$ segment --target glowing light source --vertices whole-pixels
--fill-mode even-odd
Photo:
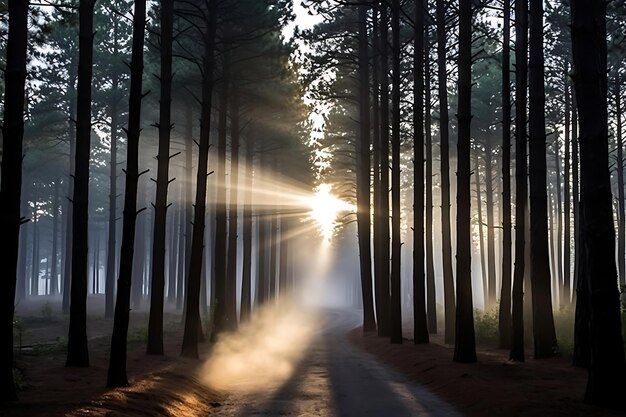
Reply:
[[[331,239],[335,229],[340,223],[338,219],[341,214],[350,211],[354,211],[354,206],[336,197],[331,194],[332,187],[328,184],[321,184],[313,197],[306,197],[306,203],[310,208],[309,217],[317,223],[321,235],[327,240]]]

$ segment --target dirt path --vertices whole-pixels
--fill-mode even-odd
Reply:
[[[451,406],[426,390],[413,383],[404,376],[382,364],[371,356],[356,349],[347,339],[347,332],[360,323],[360,317],[356,311],[324,311],[325,322],[313,338],[292,376],[284,383],[266,387],[262,393],[230,395],[214,414],[220,416],[243,416],[256,415],[287,416],[449,416],[461,416]]]

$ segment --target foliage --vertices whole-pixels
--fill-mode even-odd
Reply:
[[[475,333],[477,341],[492,343],[498,343],[498,317],[499,305],[497,305],[486,311],[475,309],[474,319]]]

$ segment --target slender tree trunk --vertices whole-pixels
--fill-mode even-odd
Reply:
[[[18,262],[16,280],[17,280],[16,289],[15,300],[20,301],[25,299],[27,295],[27,269],[28,247],[28,223],[24,223],[20,229],[19,236],[19,247]],[[20,213],[27,213],[28,211],[27,205],[28,197],[25,191],[25,186],[26,180],[22,178]]]
[[[428,328],[426,314],[426,288],[424,254],[424,4],[424,0],[415,0],[415,26],[413,71],[414,77],[413,130],[414,172],[414,225],[413,278],[414,344],[429,343]]]
[[[491,138],[488,133],[485,149],[485,182],[486,206],[487,228],[487,260],[488,282],[488,305],[490,309],[495,306],[496,300],[497,288],[495,252],[495,233],[494,210],[495,205],[493,196],[494,192],[493,179],[493,165],[492,158],[493,154],[491,144]]]
[[[401,77],[400,70],[401,51],[400,34],[400,22],[401,6],[399,0],[393,0],[391,9],[392,43],[392,107],[393,111],[392,124],[392,176],[391,180],[392,202],[392,255],[391,278],[390,319],[390,337],[391,343],[402,344],[401,292],[401,251],[400,208],[400,126],[401,122],[400,95],[400,81]]]
[[[80,0],[79,7],[79,48],[76,131],[75,171],[74,176],[72,222],[72,269],[70,315],[66,366],[89,367],[89,360],[86,326],[86,316],[88,237],[88,203],[90,146],[91,126],[91,90],[93,66],[93,12],[95,0]]]
[[[202,83],[201,130],[200,135],[195,204],[194,209],[193,234],[191,245],[191,252],[187,277],[185,321],[183,340],[181,355],[187,357],[198,358],[198,336],[200,292],[201,285],[202,256],[204,245],[205,213],[206,209],[206,189],[208,164],[209,139],[211,128],[210,123],[211,119],[214,63],[215,36],[217,20],[217,0],[209,0],[208,21],[208,32],[204,34],[203,77]]]
[[[289,222],[287,216],[282,216],[280,219],[280,230],[279,239],[280,243],[279,258],[280,259],[279,266],[279,288],[280,300],[285,300],[287,296],[287,281],[288,277],[287,273],[288,257],[288,249],[290,241],[289,231]]]
[[[358,59],[359,83],[359,102],[360,114],[359,137],[357,141],[356,162],[357,214],[357,221],[360,267],[363,304],[363,331],[376,331],[376,324],[374,313],[372,282],[370,220],[370,127],[369,80],[369,67],[367,21],[368,5],[363,4],[358,6],[359,20],[359,55]]]
[[[116,242],[117,220],[117,140],[118,118],[118,87],[119,81],[117,73],[113,73],[111,82],[112,82],[110,109],[110,115],[111,119],[110,128],[110,162],[109,180],[110,184],[109,201],[108,235],[107,250],[107,262],[105,282],[105,318],[112,318],[114,314],[115,278],[117,272],[116,267],[116,250],[117,246]],[[117,37],[117,22],[115,20],[113,34]],[[117,45],[116,40],[113,45]]]
[[[193,207],[192,201],[193,195],[193,164],[192,160],[193,156],[193,110],[191,105],[187,105],[186,110],[185,137],[185,189],[184,230],[184,273],[177,283],[177,293],[176,310],[186,309],[186,305],[187,283],[186,278],[188,275],[191,257],[192,235]]]
[[[135,230],[137,215],[137,197],[139,173],[139,143],[141,128],[141,103],[142,97],[143,55],[146,9],[146,0],[135,0],[134,4],[133,25],[133,36],[130,72],[129,117],[127,134],[126,178],[124,202],[122,240],[119,276],[118,280],[114,322],[111,344],[111,348],[107,380],[107,387],[128,386],[126,367],[126,349],[129,318],[135,235]]]
[[[64,265],[62,287],[62,310],[63,314],[69,314],[70,310],[70,297],[71,279],[72,263],[73,211],[73,204],[70,197],[74,192],[74,180],[76,149],[76,127],[74,122],[76,115],[76,110],[77,102],[74,95],[69,92],[75,91],[75,87],[77,76],[77,69],[72,59],[68,71],[69,75],[68,92],[66,95],[68,98],[68,106],[69,110],[68,121],[69,162],[69,169],[67,193],[67,198],[64,215],[65,223],[65,228]]]
[[[556,183],[556,211],[557,233],[556,244],[557,242],[557,251],[556,255],[557,263],[556,275],[558,280],[555,280],[557,284],[554,289],[556,298],[561,299],[561,292],[563,280],[563,232],[561,188],[561,177],[559,153],[560,144],[559,144],[558,137],[555,143]]]
[[[430,36],[427,28],[424,46],[424,52],[425,58],[424,65],[425,87],[424,91],[425,95],[425,141],[426,139],[425,179],[426,197],[425,195],[426,212],[425,216],[426,222],[425,228],[426,262],[426,289],[428,329],[431,334],[437,334],[436,293],[434,263],[433,238],[433,191],[432,170],[433,166],[432,145],[432,141],[431,98],[430,45]]]
[[[52,239],[51,255],[47,264],[51,263],[49,285],[50,291],[47,293],[54,296],[58,294],[58,245],[59,223],[59,213],[60,205],[59,201],[60,189],[60,183],[58,178],[54,183],[54,190],[52,214],[53,218]]]
[[[457,301],[455,350],[453,360],[460,363],[470,363],[476,361],[471,278],[471,214],[470,169],[471,105],[471,65],[472,9],[471,0],[460,0],[459,7],[458,107],[457,184],[457,276],[456,297]]]
[[[606,29],[606,3],[602,1],[585,2],[578,0],[571,0],[572,27],[571,32],[575,74],[574,79],[581,127],[580,144],[581,179],[581,244],[584,255],[584,270],[580,277],[580,286],[587,286],[587,295],[579,294],[578,303],[586,304],[589,312],[587,322],[575,324],[588,326],[590,347],[589,375],[585,397],[587,403],[625,408],[620,396],[626,388],[626,381],[623,377],[626,371],[621,324],[619,295],[615,259],[615,243],[610,176],[608,165],[607,56]]]
[[[242,323],[250,318],[252,302],[251,293],[252,276],[251,272],[252,268],[252,198],[253,176],[253,148],[254,144],[252,135],[248,135],[246,143],[245,158],[245,184],[243,215],[243,264],[242,277],[241,298],[240,319]]]
[[[37,212],[37,206],[35,205],[32,221],[33,221],[32,248],[31,269],[31,277],[30,296],[37,296],[39,293],[39,284],[40,262],[39,250],[40,246],[39,241],[39,218]]]
[[[571,245],[570,188],[570,115],[571,110],[570,105],[570,89],[568,80],[569,76],[569,67],[566,67],[565,74],[565,124],[564,128],[565,138],[564,184],[564,200],[565,204],[564,211],[564,221],[565,225],[564,234],[564,265],[563,288],[563,293],[561,299],[561,304],[565,306],[570,305],[571,297],[571,278],[570,274],[571,268]]]
[[[388,279],[388,275],[385,271],[381,251],[382,247],[381,232],[382,222],[385,217],[381,210],[381,203],[382,193],[380,177],[381,169],[381,144],[380,135],[381,131],[380,116],[380,59],[380,43],[381,45],[379,14],[381,5],[379,0],[374,0],[372,9],[373,43],[370,51],[372,70],[372,110],[371,114],[372,126],[373,190],[373,242],[374,264],[374,291],[375,309],[378,333],[381,333],[381,319],[384,314],[383,307],[384,302],[380,299],[388,296],[383,294],[383,280]]]
[[[266,213],[261,211],[258,215],[258,226],[257,243],[258,255],[257,278],[256,305],[261,306],[266,303],[268,295],[267,267],[266,259],[267,261],[267,226]]]
[[[502,136],[502,199],[501,203],[502,211],[502,257],[500,302],[498,327],[499,339],[499,347],[503,349],[510,348],[511,344],[511,251],[512,240],[511,235],[512,222],[511,217],[511,114],[510,60],[510,28],[511,0],[504,0],[503,21],[502,81],[502,115],[503,119]]]
[[[388,47],[389,9],[388,2],[382,1],[380,5],[381,18],[380,27],[381,32],[380,37],[380,99],[380,207],[379,226],[380,234],[379,243],[381,276],[380,285],[380,305],[381,315],[377,318],[378,324],[378,337],[390,337],[390,260],[389,201],[389,145],[390,141],[389,120],[389,84],[388,80],[389,66]]]
[[[239,98],[238,93],[233,87],[231,107],[231,133],[230,137],[231,147],[230,180],[230,199],[228,213],[228,240],[226,278],[226,302],[227,326],[228,330],[236,330],[237,326],[237,284],[236,286],[237,279],[238,221],[238,203],[239,159],[239,128]]]
[[[440,150],[441,172],[441,214],[443,278],[445,323],[445,344],[453,344],[455,339],[456,315],[454,277],[452,263],[450,212],[450,184],[449,151],[449,127],[447,77],[447,61],[446,53],[447,49],[446,16],[446,5],[445,0],[436,0],[436,12],[438,47],[438,88],[440,123]]]
[[[485,310],[488,310],[488,293],[487,270],[485,259],[485,251],[482,209],[483,204],[482,201],[482,190],[480,174],[480,164],[478,152],[478,149],[475,149],[474,156],[475,161],[474,182],[476,189],[476,196],[477,204],[476,208],[479,236],[479,256],[481,267],[481,272],[483,296]]]
[[[144,290],[145,261],[146,247],[146,226],[147,220],[146,216],[139,216],[137,220],[136,229],[136,237],[134,247],[134,253],[138,255],[133,257],[133,266],[131,290],[131,296],[132,308],[139,309],[141,306],[143,298]],[[147,201],[147,194],[145,187],[141,187],[140,192],[143,207]]]
[[[226,264],[227,252],[227,221],[226,198],[226,151],[228,106],[230,91],[228,52],[223,52],[222,73],[222,89],[220,93],[218,128],[217,163],[216,176],[215,222],[214,260],[215,282],[215,307],[214,326],[211,338],[214,342],[218,334],[229,329],[229,320],[228,313]]]
[[[577,297],[578,281],[580,269],[580,238],[579,233],[580,229],[579,206],[579,161],[578,132],[578,118],[576,102],[576,92],[574,88],[572,91],[572,163],[572,200],[574,220],[574,265],[573,288],[577,290],[572,291],[572,303],[574,303]]]
[[[147,354],[163,355],[163,315],[165,280],[166,234],[167,210],[168,210],[167,197],[169,183],[170,139],[172,127],[171,117],[172,59],[173,5],[173,0],[161,0],[160,21],[161,30],[160,43],[160,88],[158,133],[159,137],[157,163],[156,194],[154,208],[154,229],[152,252],[152,263],[151,298],[148,331]]]
[[[172,222],[170,222],[168,235],[169,239],[168,271],[167,278],[167,296],[166,301],[171,304],[175,298],[175,291],[177,276],[178,265],[177,260],[181,254],[178,250],[179,248],[178,243],[180,223],[180,210],[176,210],[173,214]]]
[[[178,210],[178,219],[177,240],[178,244],[177,255],[177,272],[175,281],[170,280],[170,284],[168,296],[168,301],[176,306],[177,310],[181,310],[178,306],[180,300],[182,300],[183,295],[181,294],[185,277],[185,260],[186,254],[185,239],[185,215],[186,207],[188,204],[183,198],[183,192],[181,189],[181,205]]]
[[[533,334],[535,358],[539,359],[551,357],[558,353],[553,319],[551,295],[551,281],[549,261],[547,216],[548,214],[546,177],[547,173],[546,164],[545,103],[543,35],[543,0],[530,0],[529,69],[529,174],[530,196],[531,264],[533,327]]]
[[[276,296],[277,274],[276,275],[277,267],[277,250],[278,246],[277,233],[278,223],[276,214],[272,213],[270,216],[269,245],[269,271],[270,269],[269,278],[269,299],[275,302]]]
[[[626,223],[625,198],[624,191],[624,167],[623,144],[622,119],[622,107],[620,85],[620,75],[617,71],[614,87],[616,120],[616,132],[617,160],[616,167],[617,175],[618,197],[618,237],[617,262],[619,274],[619,282],[621,286],[626,286],[626,260],[625,255],[626,247],[625,243]]]
[[[3,234],[4,247],[0,254],[0,280],[1,284],[0,299],[0,329],[3,336],[0,351],[0,402],[17,400],[16,389],[13,376],[13,326],[17,273],[19,238],[22,220],[20,209],[22,178],[22,161],[24,125],[24,106],[28,33],[28,2],[16,0],[9,0],[8,5],[9,18],[8,39],[6,45],[6,60],[4,84],[4,108],[2,134],[3,139],[2,150],[0,197],[0,218]]]

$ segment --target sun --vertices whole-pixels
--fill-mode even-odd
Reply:
[[[311,197],[306,197],[306,202],[310,209],[308,214],[310,219],[316,222],[320,233],[324,239],[329,241],[332,237],[335,229],[339,224],[338,218],[342,213],[354,211],[354,205],[348,203],[336,197],[331,193],[332,189],[331,185],[327,184],[322,184],[317,187],[315,195]]]

